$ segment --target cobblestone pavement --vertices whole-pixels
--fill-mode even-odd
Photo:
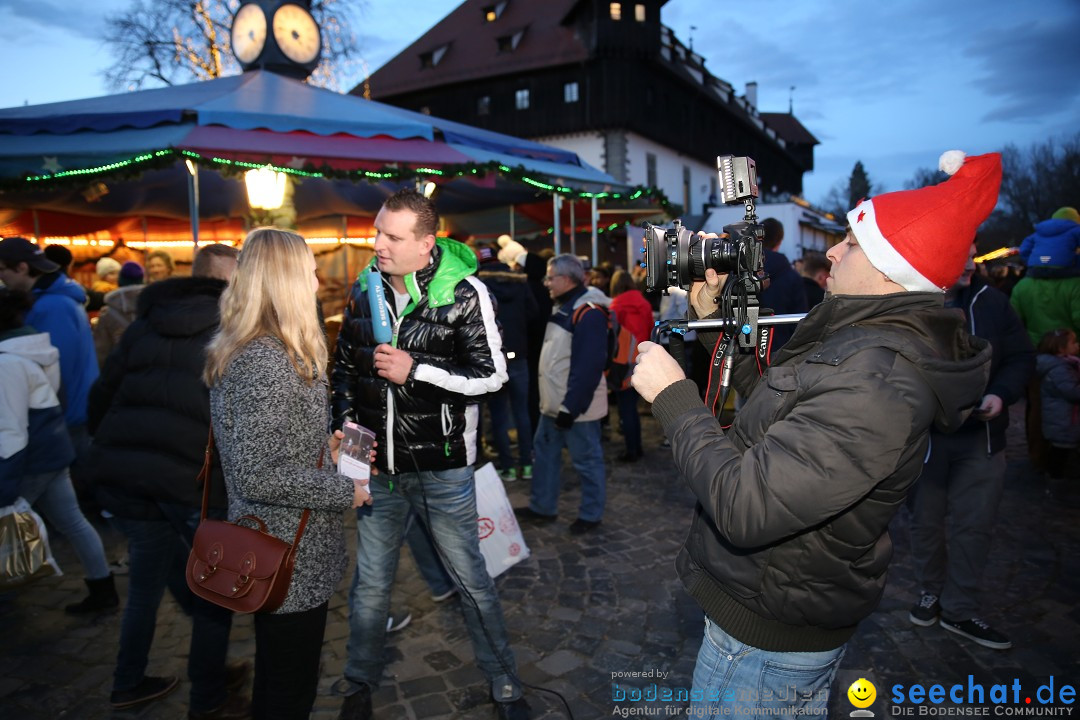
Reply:
[[[609,460],[608,506],[602,527],[585,536],[571,537],[567,532],[580,496],[575,474],[568,466],[558,522],[523,528],[532,556],[500,577],[497,583],[520,669],[535,718],[567,718],[561,700],[539,687],[562,694],[577,720],[608,717],[625,708],[667,717],[685,713],[680,703],[614,703],[612,683],[688,687],[702,634],[702,615],[676,579],[672,561],[687,530],[694,501],[675,473],[655,421],[643,418],[646,457],[636,464],[617,464],[623,445],[615,431],[605,449]],[[833,689],[831,707],[837,716],[849,714],[846,688],[861,676],[875,684],[879,698],[870,709],[882,718],[917,706],[889,707],[893,685],[981,683],[986,689],[1018,680],[1029,695],[1053,676],[1055,688],[1080,682],[1078,510],[1049,500],[1042,481],[1027,463],[1020,426],[1014,423],[1004,498],[984,580],[986,618],[1015,642],[1013,650],[988,650],[934,627],[917,629],[906,618],[917,593],[907,546],[907,515],[902,511],[893,524],[895,555],[881,608],[862,623],[847,652]],[[89,620],[67,617],[60,608],[83,596],[82,572],[65,540],[54,539],[55,552],[67,574],[0,597],[0,719],[105,718],[186,718],[188,683],[163,700],[136,711],[111,712],[108,701],[120,619],[119,613]],[[394,590],[394,606],[412,612],[413,623],[389,638],[387,675],[374,700],[379,720],[430,718],[488,719],[493,714],[463,626],[458,598],[439,605],[432,602],[406,551]],[[343,668],[347,631],[346,581],[332,601],[323,654],[322,680],[313,718],[335,719],[341,701],[331,691]],[[169,597],[162,605],[149,673],[184,676],[190,624]],[[251,658],[255,645],[250,617],[239,617],[234,626],[231,655]],[[515,506],[526,502],[526,483],[507,485]],[[103,531],[113,556],[123,553],[116,535]],[[663,673],[650,679],[619,677],[616,673]],[[127,579],[118,577],[121,593]]]

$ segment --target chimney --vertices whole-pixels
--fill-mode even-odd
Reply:
[[[751,81],[746,84],[745,98],[748,105],[756,110],[758,105],[758,83],[755,81]]]

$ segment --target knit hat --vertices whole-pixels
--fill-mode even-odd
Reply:
[[[108,274],[119,272],[121,268],[121,264],[116,260],[110,257],[103,257],[96,263],[96,273],[99,278],[104,279]]]
[[[996,153],[967,157],[962,151],[953,150],[942,154],[938,167],[952,177],[939,185],[884,194],[861,202],[847,214],[849,226],[871,264],[889,278],[909,291],[942,292],[952,286],[963,272],[977,228],[991,213],[996,205],[1002,174],[1000,155]]]
[[[501,249],[498,251],[498,260],[507,265],[515,264],[519,265],[523,265],[522,256],[526,255],[527,251],[524,246],[512,239],[510,235],[500,235],[497,241]]]
[[[1052,219],[1061,219],[1070,220],[1077,223],[1080,223],[1080,214],[1075,208],[1066,206],[1059,209],[1052,215]]]
[[[70,250],[62,245],[54,244],[46,245],[43,252],[48,259],[60,266],[60,268],[66,272],[73,260],[73,256]]]
[[[143,282],[144,274],[143,268],[138,262],[128,261],[121,266],[119,273],[118,285],[122,287],[127,286],[140,284]]]

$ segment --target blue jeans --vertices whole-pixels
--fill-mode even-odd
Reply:
[[[410,512],[406,524],[405,538],[420,574],[427,584],[433,596],[440,596],[454,589],[454,582],[447,572],[433,544],[430,534],[415,512]]]
[[[641,424],[638,409],[639,394],[632,388],[615,391],[618,412],[625,441],[627,455],[642,455]]]
[[[535,460],[529,507],[534,511],[547,515],[558,514],[558,500],[561,484],[562,448],[568,448],[573,466],[581,478],[582,496],[578,515],[580,519],[594,522],[602,519],[606,498],[606,476],[599,421],[575,422],[571,428],[566,430],[557,429],[553,418],[542,415],[534,438]]]
[[[114,517],[114,521],[128,540],[129,556],[129,587],[121,626],[113,689],[119,691],[134,689],[144,677],[156,626],[157,611],[167,586],[172,590],[182,608],[191,615],[193,622],[188,663],[188,675],[191,682],[190,711],[206,712],[220,706],[227,697],[224,674],[232,617],[232,612],[194,596],[187,587],[185,578],[186,564],[195,528],[199,521],[199,510],[185,506],[157,503],[166,519],[149,521]]]
[[[754,713],[754,708],[798,708],[825,716],[830,688],[846,646],[823,652],[769,652],[747,645],[732,637],[706,618],[704,636],[693,675],[693,688],[688,716],[703,717],[723,714]]]
[[[88,579],[94,580],[108,577],[110,572],[100,536],[82,513],[67,468],[60,470],[24,476],[19,482],[19,494],[33,506],[63,535],[71,542]]]
[[[511,416],[518,435],[519,466],[532,465],[533,447],[531,425],[528,406],[529,380],[527,360],[522,357],[508,360],[507,365],[509,380],[501,390],[489,396],[487,400],[489,412],[491,416],[492,436],[498,456],[500,468],[504,470],[515,467],[510,448],[510,443],[507,430],[510,425],[509,420]]]
[[[494,699],[505,702],[519,698],[522,691],[515,679],[517,672],[498,596],[479,549],[478,518],[472,467],[439,471],[372,476],[370,488],[374,504],[358,508],[356,569],[350,593],[350,630],[345,677],[349,684],[346,695],[356,691],[361,683],[378,688],[384,668],[383,654],[391,593],[407,518],[411,508],[425,521],[446,567],[461,592],[465,623],[479,668],[490,683]]]

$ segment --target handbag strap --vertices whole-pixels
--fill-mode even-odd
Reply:
[[[200,518],[200,522],[204,521],[207,517],[210,493],[210,485],[212,477],[212,460],[214,439],[212,424],[209,429],[208,439],[204,455],[204,462],[197,479],[203,483],[202,504]],[[304,508],[292,547],[294,553],[304,531],[310,515],[310,509]],[[325,452],[325,443],[320,452],[317,468],[322,468]]]

